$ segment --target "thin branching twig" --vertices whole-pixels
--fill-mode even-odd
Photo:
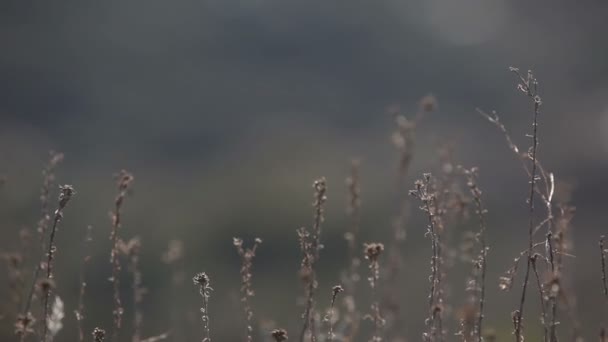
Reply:
[[[203,324],[204,332],[205,336],[202,340],[202,342],[211,342],[211,340],[209,310],[208,303],[209,305],[209,299],[213,290],[210,286],[210,279],[206,273],[202,272],[195,275],[193,279],[194,284],[199,286],[199,292],[203,300],[203,305],[200,310],[201,312],[201,317]]]
[[[51,219],[49,211],[49,198],[50,190],[54,183],[55,179],[54,171],[56,167],[63,159],[63,154],[51,151],[49,160],[42,171],[43,181],[40,194],[41,210],[41,215],[38,224],[37,230],[39,234],[40,250],[39,254],[34,259],[36,263],[34,269],[29,289],[25,301],[24,309],[17,319],[16,326],[22,342],[25,340],[26,334],[30,328],[30,325],[34,322],[34,318],[30,312],[31,305],[34,293],[43,264],[42,260],[46,251],[45,237],[47,229]]]
[[[329,323],[328,324],[329,328],[328,329],[327,340],[331,342],[332,341],[334,340],[334,332],[333,328],[334,324],[333,320],[334,316],[334,309],[335,301],[339,293],[344,292],[344,288],[340,285],[335,285],[332,289],[332,295],[330,307],[324,319],[324,321]]]
[[[381,243],[366,243],[364,246],[364,253],[365,257],[369,262],[370,275],[368,278],[371,290],[371,297],[372,301],[371,308],[371,314],[367,316],[370,317],[374,324],[374,333],[369,342],[378,342],[382,341],[381,330],[386,322],[382,317],[380,310],[380,304],[377,297],[377,289],[380,276],[380,271],[379,258],[384,250],[384,245]]]
[[[415,189],[410,191],[410,194],[419,200],[422,204],[420,208],[427,216],[428,222],[426,235],[431,238],[431,247],[432,251],[431,262],[430,288],[428,297],[429,309],[428,317],[425,321],[429,330],[423,334],[423,339],[430,342],[443,341],[443,324],[442,320],[443,310],[442,269],[442,250],[441,237],[442,225],[439,211],[437,207],[436,199],[437,195],[432,184],[432,175],[427,173],[423,175],[423,180],[419,180],[415,182]]]
[[[241,259],[241,267],[240,271],[241,279],[241,286],[240,290],[241,294],[241,302],[243,305],[243,310],[245,315],[246,325],[246,341],[251,342],[253,339],[253,310],[249,299],[255,295],[252,284],[253,271],[252,273],[253,260],[255,257],[258,246],[263,242],[259,237],[255,239],[253,247],[247,249],[243,248],[243,240],[240,238],[233,238],[233,243]]]
[[[46,281],[51,281],[53,277],[53,263],[55,255],[57,249],[55,245],[55,237],[58,229],[58,225],[63,217],[63,211],[70,200],[75,193],[74,188],[70,185],[60,186],[60,192],[58,204],[58,207],[55,211],[53,222],[50,234],[47,252],[46,271]],[[48,325],[48,321],[50,306],[49,302],[52,290],[52,286],[45,287],[44,296],[44,321],[42,337],[42,341],[46,341],[49,326]]]
[[[486,232],[487,228],[485,216],[486,210],[483,205],[481,198],[482,193],[478,186],[476,181],[477,175],[477,168],[470,169],[462,169],[467,179],[467,186],[468,186],[475,205],[479,223],[479,230],[475,236],[480,245],[480,250],[479,255],[475,261],[475,268],[479,274],[479,279],[475,281],[475,291],[478,295],[476,299],[478,307],[475,325],[473,333],[478,342],[483,342],[483,324],[485,300],[485,291],[486,293],[485,283],[487,264],[487,260],[488,248],[486,240]]]
[[[327,200],[326,193],[326,182],[325,178],[321,178],[313,182],[314,194],[314,200],[313,205],[314,211],[312,232],[308,233],[305,228],[301,228],[298,232],[300,240],[300,244],[303,254],[303,258],[301,266],[300,275],[305,282],[306,294],[306,304],[305,311],[303,315],[303,326],[300,335],[300,342],[303,342],[307,331],[309,331],[312,342],[316,342],[316,333],[313,328],[314,322],[314,293],[317,286],[316,273],[315,267],[318,261],[321,247],[320,239],[322,226],[324,219],[324,204]]]
[[[120,292],[120,273],[121,267],[119,253],[119,231],[121,227],[122,217],[122,207],[128,191],[134,179],[132,174],[122,169],[117,176],[118,194],[115,198],[114,205],[114,211],[110,214],[112,223],[112,228],[110,238],[112,245],[110,261],[112,266],[112,275],[110,279],[113,285],[113,300],[114,304],[113,315],[113,330],[112,341],[117,342],[122,324],[123,307]]]

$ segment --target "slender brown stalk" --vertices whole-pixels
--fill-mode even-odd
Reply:
[[[364,253],[365,257],[369,262],[370,275],[369,280],[371,291],[371,296],[372,302],[371,309],[372,313],[369,315],[373,321],[374,325],[374,333],[370,341],[371,342],[378,342],[382,341],[381,332],[385,322],[381,315],[380,308],[380,304],[377,297],[377,288],[380,276],[380,271],[379,258],[384,250],[384,245],[381,243],[366,243],[364,246]]]
[[[525,275],[519,304],[519,308],[514,314],[514,319],[515,329],[514,333],[516,342],[522,342],[522,329],[526,295],[532,263],[532,257],[534,245],[533,236],[535,231],[534,216],[535,207],[534,202],[536,190],[537,174],[537,160],[538,136],[538,118],[542,101],[538,93],[538,83],[531,71],[528,71],[527,77],[522,76],[517,68],[509,68],[519,79],[518,89],[532,99],[534,108],[533,112],[532,131],[532,145],[527,155],[531,162],[530,181],[529,179],[530,187],[528,200],[529,216],[528,239],[527,261]]]
[[[123,169],[117,176],[118,194],[115,199],[114,204],[114,211],[110,214],[112,223],[112,228],[110,238],[112,245],[110,260],[112,267],[112,275],[110,279],[113,285],[113,300],[114,304],[113,315],[113,334],[112,341],[117,342],[122,323],[123,308],[120,293],[120,273],[121,267],[119,253],[119,231],[121,227],[122,213],[122,208],[124,200],[131,185],[134,179],[133,175]]]
[[[436,97],[430,94],[420,98],[415,115],[409,118],[402,112],[398,106],[391,108],[390,113],[394,115],[395,130],[391,137],[392,144],[397,151],[399,160],[397,169],[396,190],[397,202],[396,214],[392,221],[393,237],[387,247],[387,261],[384,266],[386,270],[382,302],[387,303],[385,312],[387,323],[386,331],[390,338],[405,339],[403,311],[401,307],[403,300],[403,285],[400,281],[404,263],[402,252],[407,235],[407,223],[410,212],[410,199],[406,190],[407,180],[415,153],[416,137],[416,132],[419,125],[427,115],[436,110],[438,106]]]
[[[334,313],[334,306],[336,298],[339,293],[344,292],[344,288],[340,285],[337,285],[332,288],[332,295],[330,307],[326,316],[324,319],[325,322],[328,322],[329,327],[327,336],[327,340],[331,342],[332,341],[333,341],[335,336],[334,335],[333,325],[334,325],[333,319]]]
[[[427,234],[431,239],[431,247],[432,251],[431,262],[430,288],[428,297],[429,301],[429,316],[426,321],[429,329],[423,336],[423,340],[432,342],[439,341],[443,341],[444,336],[443,329],[442,315],[443,307],[442,272],[442,254],[441,231],[443,230],[439,211],[437,207],[436,200],[437,195],[432,185],[432,175],[427,173],[423,175],[423,180],[419,180],[415,182],[415,189],[410,191],[410,194],[422,202],[421,210],[426,213],[428,221],[426,236]]]
[[[299,272],[299,276],[304,285],[306,301],[305,306],[305,310],[302,315],[303,325],[300,335],[299,341],[304,342],[306,332],[308,331],[311,318],[310,316],[313,304],[315,285],[313,262],[314,257],[311,250],[310,234],[306,228],[302,227],[297,230],[300,248],[302,255],[302,259]]]
[[[84,342],[84,330],[82,322],[85,317],[85,310],[84,299],[86,291],[87,284],[86,279],[86,272],[87,266],[91,258],[90,249],[90,245],[92,241],[92,230],[93,228],[90,224],[87,228],[87,230],[83,245],[84,247],[84,254],[83,259],[81,265],[79,281],[80,287],[79,286],[78,307],[76,311],[75,309],[75,314],[77,322],[78,328],[78,342]]]
[[[255,239],[253,247],[247,249],[243,248],[243,240],[240,238],[233,238],[233,243],[241,259],[241,263],[242,263],[240,271],[241,279],[241,286],[240,290],[241,294],[241,301],[243,305],[243,310],[245,315],[246,325],[246,341],[251,342],[253,339],[253,310],[249,299],[255,295],[252,284],[253,271],[252,273],[253,260],[255,257],[258,246],[263,242],[259,237]]]
[[[49,198],[50,190],[53,186],[55,179],[54,171],[57,166],[63,159],[63,154],[51,151],[49,160],[42,171],[43,181],[40,192],[41,212],[40,218],[38,222],[37,230],[39,234],[40,250],[39,254],[34,259],[36,263],[34,269],[29,289],[27,295],[22,313],[18,316],[16,325],[21,341],[24,341],[26,333],[29,329],[29,325],[33,323],[34,319],[30,312],[30,310],[35,288],[43,266],[43,259],[46,252],[46,245],[45,240],[46,234],[51,218],[49,211]]]
[[[485,298],[485,284],[488,248],[486,240],[486,233],[487,227],[485,218],[486,210],[483,205],[481,198],[482,193],[478,186],[476,181],[477,175],[477,168],[473,168],[469,170],[463,168],[463,171],[467,178],[467,185],[473,198],[476,208],[476,213],[478,218],[479,230],[476,235],[476,239],[480,245],[480,252],[475,264],[475,268],[479,270],[479,280],[475,282],[475,291],[478,295],[477,301],[478,309],[475,326],[473,332],[477,341],[482,342],[483,340],[483,325]]]
[[[146,289],[142,287],[142,275],[139,266],[139,262],[141,251],[141,239],[137,236],[132,238],[126,243],[119,239],[119,248],[122,254],[123,254],[128,258],[129,262],[128,270],[132,278],[132,285],[131,285],[133,300],[133,329],[132,342],[138,342],[142,341],[142,335],[143,313],[141,309],[141,305],[143,301],[143,297],[146,293]]]
[[[314,199],[313,206],[314,210],[313,221],[313,227],[310,234],[303,228],[298,231],[300,239],[300,246],[304,255],[301,267],[300,275],[306,284],[306,307],[303,316],[303,326],[300,335],[300,342],[303,342],[307,331],[310,332],[312,342],[316,342],[316,334],[312,326],[314,323],[314,294],[317,286],[316,273],[316,264],[318,261],[321,247],[320,236],[321,236],[322,224],[324,220],[324,204],[327,199],[326,194],[327,187],[325,178],[321,178],[314,181],[313,186],[314,190]]]
[[[213,290],[210,286],[210,279],[206,273],[202,272],[195,275],[193,279],[194,284],[199,286],[199,291],[201,296],[203,300],[203,305],[200,310],[202,315],[201,317],[203,324],[205,337],[203,338],[202,342],[211,342],[210,323],[209,313],[209,309],[208,305],[211,292]]]
[[[49,281],[53,279],[53,263],[55,254],[57,249],[55,245],[55,238],[59,222],[63,219],[63,211],[71,198],[75,193],[74,188],[70,185],[64,185],[60,187],[60,192],[58,206],[55,212],[48,245],[46,267],[46,280]],[[48,320],[50,307],[49,302],[52,292],[52,288],[50,285],[44,292],[44,317],[45,321],[43,326],[42,341],[46,341],[48,330]]]

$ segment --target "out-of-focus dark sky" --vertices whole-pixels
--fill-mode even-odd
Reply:
[[[124,167],[136,174],[135,188],[126,205],[125,236],[141,235],[144,242],[144,282],[151,290],[147,330],[164,330],[164,308],[172,307],[166,269],[155,268],[168,239],[185,239],[187,272],[206,270],[217,275],[218,320],[240,311],[231,296],[238,291],[238,264],[230,242],[234,235],[265,238],[256,273],[261,318],[277,320],[279,325],[297,326],[300,308],[296,308],[298,253],[294,229],[310,223],[311,180],[322,175],[328,178],[327,262],[323,267],[321,289],[326,292],[339,279],[338,272],[345,264],[343,240],[345,191],[343,183],[351,156],[363,158],[364,237],[387,241],[399,191],[395,189],[397,156],[388,138],[394,127],[386,108],[399,103],[407,115],[415,113],[418,99],[430,92],[438,96],[439,110],[420,123],[410,184],[420,172],[435,170],[438,147],[451,142],[460,163],[479,166],[490,213],[491,241],[497,243],[491,273],[494,281],[524,243],[526,177],[497,130],[475,113],[475,107],[498,111],[518,143],[524,147],[531,117],[528,101],[515,90],[516,82],[507,67],[532,68],[539,79],[544,102],[540,128],[540,157],[559,179],[577,185],[573,200],[577,207],[575,245],[581,249],[573,263],[578,266],[572,280],[582,307],[595,304],[595,254],[596,240],[608,220],[606,195],[608,159],[608,5],[600,1],[441,0],[311,1],[248,0],[170,1],[43,2],[4,1],[0,2],[0,173],[9,179],[0,192],[3,231],[16,232],[21,225],[33,226],[38,218],[37,200],[41,169],[49,149],[65,152],[67,161],[58,170],[59,183],[73,183],[79,192],[66,215],[59,242],[58,270],[63,270],[67,304],[73,306],[79,243],[87,223],[95,225],[95,276],[102,284],[91,289],[101,299],[105,294],[108,213],[114,196],[112,174]],[[417,338],[423,325],[425,277],[409,278],[426,271],[427,254],[423,222],[414,211],[407,254],[410,269],[406,299],[413,309],[406,314],[408,337]],[[492,299],[507,310],[491,309],[488,320],[501,332],[508,331],[512,297],[497,294],[493,285]],[[180,299],[185,311],[196,310],[196,288]],[[588,331],[597,331],[599,314],[585,316]],[[217,333],[234,339],[236,332],[218,322]],[[90,316],[106,325],[111,317],[100,309]],[[0,246],[10,250],[10,239],[3,237]]]

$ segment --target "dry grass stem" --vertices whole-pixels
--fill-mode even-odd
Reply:
[[[195,285],[199,286],[199,292],[203,300],[203,305],[200,310],[201,314],[201,318],[203,323],[204,333],[204,337],[201,342],[211,342],[210,322],[209,311],[209,307],[208,307],[212,289],[210,285],[210,279],[206,273],[202,272],[197,274],[193,277],[193,281]]]
[[[110,279],[113,286],[113,300],[114,304],[113,317],[113,331],[112,340],[117,342],[122,324],[122,316],[124,311],[120,294],[120,274],[121,266],[119,254],[119,232],[121,228],[122,216],[122,207],[125,199],[134,179],[133,175],[125,170],[121,170],[116,176],[117,182],[118,192],[114,202],[114,210],[110,215],[112,224],[112,228],[110,238],[112,246],[110,258],[112,269],[112,275]]]
[[[384,250],[384,245],[381,243],[366,243],[364,246],[364,253],[365,259],[367,259],[369,263],[370,275],[368,278],[371,290],[371,298],[372,302],[371,307],[371,314],[366,317],[370,318],[374,324],[374,333],[369,342],[378,342],[382,341],[381,332],[385,324],[385,320],[381,317],[380,304],[377,297],[377,289],[380,276],[380,268],[379,259]]]
[[[305,228],[298,229],[298,234],[300,242],[300,246],[303,256],[300,271],[300,276],[305,285],[306,304],[304,313],[302,317],[303,321],[303,326],[300,335],[300,342],[304,341],[307,332],[309,332],[312,342],[315,342],[317,338],[314,326],[314,294],[317,287],[316,272],[315,266],[318,261],[322,246],[320,240],[322,225],[324,218],[324,205],[327,199],[326,194],[327,187],[325,178],[320,178],[313,182],[314,193],[313,212],[313,227],[309,234]]]
[[[485,216],[487,210],[485,209],[481,198],[482,192],[477,184],[477,168],[465,169],[461,167],[467,179],[467,184],[475,205],[475,211],[478,218],[479,230],[475,235],[476,240],[480,246],[480,251],[477,257],[474,261],[474,303],[478,305],[473,333],[475,339],[479,342],[483,342],[483,324],[485,300],[486,286],[485,282],[487,266],[487,258],[489,247],[487,246],[486,235],[487,226]]]
[[[332,294],[330,307],[328,311],[326,316],[324,317],[324,321],[328,323],[329,327],[327,336],[327,340],[329,341],[333,341],[335,337],[333,328],[334,324],[334,309],[335,301],[339,293],[340,293],[344,292],[344,288],[340,285],[335,285],[332,289]]]
[[[63,218],[63,211],[75,192],[74,188],[70,185],[60,186],[60,192],[58,202],[58,207],[55,212],[49,238],[47,253],[46,268],[46,280],[53,280],[53,265],[55,254],[57,249],[55,245],[55,238],[58,228],[58,224]],[[44,313],[45,323],[43,326],[42,340],[46,342],[49,327],[50,307],[50,298],[53,290],[52,286],[48,286],[43,293],[44,295]]]
[[[262,242],[261,238],[256,238],[254,241],[253,247],[247,249],[243,248],[243,240],[240,238],[233,238],[233,243],[241,259],[241,267],[240,271],[241,279],[241,286],[240,290],[241,294],[241,303],[242,303],[246,321],[246,341],[251,342],[253,339],[253,310],[249,299],[255,295],[252,284],[252,279],[253,275],[252,268],[257,249]]]
[[[419,200],[422,204],[420,208],[427,216],[428,222],[426,236],[430,236],[432,253],[431,260],[431,266],[430,287],[428,299],[429,307],[429,315],[425,322],[428,327],[428,331],[423,334],[423,339],[430,342],[443,341],[444,337],[443,326],[443,312],[442,265],[443,261],[442,256],[442,249],[441,234],[443,229],[443,225],[441,221],[441,214],[436,202],[437,194],[432,183],[432,175],[427,173],[423,175],[423,179],[415,182],[415,189],[410,191],[411,195]]]

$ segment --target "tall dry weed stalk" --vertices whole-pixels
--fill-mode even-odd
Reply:
[[[116,342],[118,341],[120,330],[122,326],[122,316],[124,311],[120,293],[120,272],[121,268],[120,257],[120,239],[119,234],[121,229],[122,217],[122,209],[124,201],[131,186],[134,180],[133,175],[125,170],[121,170],[116,176],[117,182],[118,193],[114,201],[114,211],[110,213],[112,227],[110,237],[112,247],[110,257],[110,261],[112,268],[112,274],[110,280],[113,286],[113,301],[114,305],[113,314],[113,329],[112,340]]]
[[[143,297],[146,293],[146,289],[142,287],[142,275],[139,267],[139,263],[141,251],[141,240],[138,236],[131,238],[127,243],[120,239],[118,242],[118,246],[120,253],[126,257],[129,263],[128,266],[128,271],[131,276],[131,287],[133,302],[133,327],[132,342],[140,342],[142,339],[142,334],[143,314],[141,307],[143,301]]]
[[[553,199],[555,188],[555,182],[554,175],[546,171],[537,156],[539,142],[538,133],[538,121],[542,100],[539,94],[537,80],[530,70],[525,76],[516,68],[511,67],[510,71],[514,73],[518,80],[518,88],[532,103],[532,132],[528,136],[532,141],[531,145],[526,152],[522,152],[513,141],[496,113],[490,115],[480,110],[477,111],[502,132],[507,142],[509,149],[521,159],[523,167],[529,179],[529,188],[527,201],[528,207],[528,241],[527,248],[516,257],[513,265],[500,280],[500,288],[504,290],[510,290],[518,270],[518,264],[524,256],[526,266],[518,308],[511,314],[514,328],[513,332],[516,342],[521,342],[523,338],[523,321],[526,296],[532,269],[533,258],[536,248],[544,247],[542,260],[549,264],[549,271],[555,279],[555,249],[551,238],[554,234],[553,229],[554,224],[553,207]],[[550,339],[554,342],[554,333],[557,323],[554,318],[548,319],[546,311],[541,318],[545,333],[544,340],[546,341]],[[546,218],[536,225],[535,220],[535,202],[537,197],[545,204]],[[537,232],[546,226],[546,239],[537,243],[534,239]],[[541,284],[540,292],[543,302],[548,295],[545,284]],[[550,300],[551,304],[551,313],[557,312],[557,301]]]
[[[487,257],[489,249],[486,238],[487,225],[485,216],[487,212],[482,201],[482,192],[477,184],[478,168],[465,169],[461,168],[466,177],[469,190],[475,204],[475,210],[478,220],[479,230],[475,235],[475,239],[479,245],[479,252],[477,256],[473,261],[473,283],[469,284],[469,288],[473,293],[473,303],[477,305],[477,310],[473,333],[474,339],[478,342],[483,342],[483,324],[485,303],[486,291],[486,283]]]
[[[335,302],[337,297],[340,293],[344,292],[344,288],[340,285],[335,285],[332,289],[332,295],[329,309],[323,321],[328,323],[328,332],[326,337],[329,342],[333,341],[335,337],[334,330],[334,312]]]
[[[315,290],[318,286],[316,276],[316,266],[320,256],[322,224],[324,220],[324,205],[327,199],[326,194],[327,187],[325,178],[321,178],[313,181],[314,195],[313,210],[314,212],[312,229],[310,233],[304,228],[298,229],[298,234],[300,242],[300,246],[303,256],[300,268],[300,276],[304,284],[306,300],[304,314],[302,315],[303,323],[299,341],[303,342],[308,331],[312,342],[316,342],[317,338],[314,326],[314,300]]]
[[[196,274],[193,278],[193,283],[199,287],[199,292],[203,300],[203,305],[200,310],[201,314],[201,318],[203,323],[204,333],[204,337],[201,342],[211,342],[210,322],[209,309],[209,301],[211,294],[212,289],[210,285],[210,277],[204,272]]]
[[[58,202],[58,206],[55,211],[48,244],[46,266],[46,278],[43,287],[43,293],[44,297],[43,301],[44,305],[44,321],[42,337],[42,341],[46,341],[49,328],[50,306],[50,300],[53,290],[53,286],[50,285],[54,277],[53,270],[55,255],[57,248],[55,244],[55,239],[59,223],[63,218],[63,212],[71,198],[75,195],[75,189],[70,185],[60,186],[60,192]]]
[[[55,181],[55,176],[54,172],[57,166],[63,161],[64,155],[50,150],[49,155],[49,160],[42,170],[43,181],[40,192],[41,214],[37,226],[37,230],[39,235],[40,251],[35,260],[35,265],[29,289],[26,296],[24,308],[21,314],[17,317],[16,328],[21,337],[21,341],[24,340],[30,328],[30,325],[34,323],[35,319],[30,310],[36,287],[42,269],[44,265],[43,259],[46,252],[46,239],[47,230],[51,220],[51,216],[49,210],[49,199],[51,188],[53,188]]]
[[[529,151],[529,156],[531,164],[530,179],[530,187],[528,200],[529,212],[528,241],[528,247],[526,268],[519,305],[519,309],[514,313],[515,335],[516,342],[522,342],[522,329],[526,292],[529,281],[530,270],[532,265],[534,242],[535,215],[534,214],[535,185],[537,181],[537,149],[539,140],[538,137],[538,118],[542,101],[538,93],[538,82],[531,71],[528,72],[526,77],[520,74],[518,68],[511,68],[511,71],[515,73],[519,79],[518,89],[533,100],[533,108],[532,133],[531,137],[532,141],[532,145]]]
[[[380,268],[379,259],[384,250],[384,245],[381,243],[366,243],[364,246],[364,254],[365,258],[369,263],[370,275],[368,278],[371,290],[371,298],[372,302],[371,307],[371,313],[367,317],[372,320],[374,324],[373,335],[369,342],[382,342],[381,332],[385,324],[385,321],[381,314],[380,305],[377,295],[377,289],[380,276]]]
[[[404,321],[401,310],[401,304],[403,300],[403,290],[400,281],[404,262],[402,252],[407,234],[406,226],[410,211],[407,180],[412,161],[414,156],[416,139],[416,132],[419,125],[428,114],[437,110],[437,99],[430,94],[421,98],[413,118],[409,118],[397,107],[393,107],[388,111],[393,115],[396,128],[391,137],[392,144],[397,151],[399,160],[397,170],[397,187],[398,205],[397,214],[393,221],[393,238],[388,248],[388,259],[385,265],[386,270],[383,300],[385,304],[387,325],[387,329],[392,337],[398,339],[403,339],[403,332]]]
[[[444,340],[443,315],[444,308],[443,297],[443,260],[442,243],[441,239],[443,228],[443,224],[441,220],[441,213],[436,201],[437,197],[437,193],[433,184],[433,179],[431,174],[427,173],[423,175],[423,179],[415,182],[415,189],[410,191],[410,194],[421,202],[420,208],[427,216],[428,222],[426,236],[430,237],[432,254],[431,259],[431,270],[429,296],[428,297],[429,309],[428,318],[424,321],[428,327],[428,331],[423,334],[423,340],[433,342],[441,342]]]
[[[253,260],[255,257],[258,247],[263,241],[259,238],[255,238],[253,246],[250,248],[243,248],[243,240],[240,238],[233,238],[233,243],[241,259],[241,267],[240,271],[241,279],[241,286],[240,290],[241,294],[241,302],[243,306],[243,310],[245,315],[246,325],[246,341],[251,342],[253,339],[253,317],[254,315],[250,300],[255,294],[252,283],[253,271],[252,273]]]

